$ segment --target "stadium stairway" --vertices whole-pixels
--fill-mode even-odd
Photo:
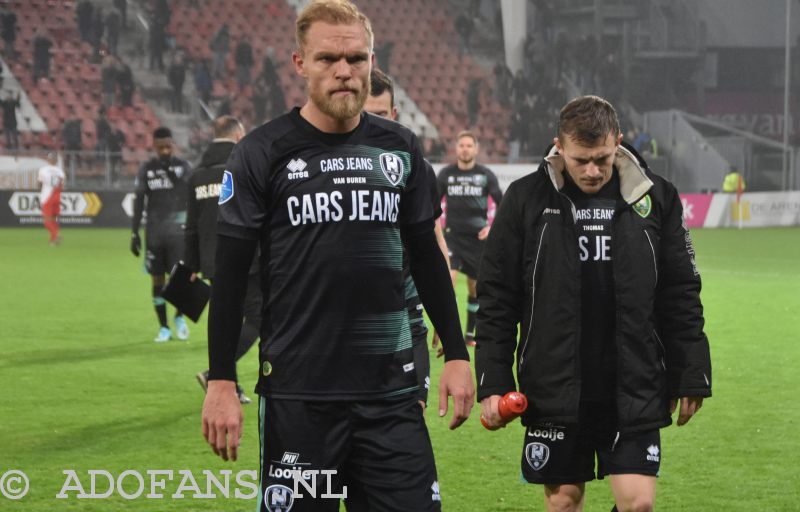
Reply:
[[[11,92],[15,97],[19,92],[20,96],[20,106],[17,113],[18,123],[18,131],[23,132],[36,132],[38,133],[47,132],[47,126],[26,92],[4,60],[0,57],[0,64],[3,88],[2,98],[4,99],[7,93]]]
[[[194,106],[193,96],[190,90],[192,73],[191,68],[187,68],[186,79],[184,89],[184,113],[176,113],[171,110],[171,89],[165,72],[149,70],[149,55],[146,43],[148,39],[147,16],[141,3],[128,2],[129,33],[125,38],[120,40],[120,54],[127,57],[126,62],[131,66],[137,89],[155,114],[160,124],[170,128],[173,134],[173,138],[178,146],[184,149],[188,147],[192,118],[191,110]],[[170,52],[165,50],[163,60],[166,71],[170,63]],[[145,53],[140,52],[144,43]],[[151,137],[148,132],[148,142]]]

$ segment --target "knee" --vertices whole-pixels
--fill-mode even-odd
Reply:
[[[547,512],[573,512],[579,510],[578,507],[580,501],[576,501],[573,497],[566,495],[556,495],[548,497],[547,501]]]
[[[617,507],[620,512],[652,512],[654,509],[654,500],[648,497],[639,497],[630,503],[620,506],[619,504]]]
[[[545,500],[547,505],[547,512],[573,512],[579,510],[582,502],[583,495],[580,489],[570,486],[560,486],[552,492],[546,492]]]

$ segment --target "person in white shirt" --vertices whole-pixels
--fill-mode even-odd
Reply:
[[[53,153],[49,153],[47,157],[48,164],[39,169],[38,176],[38,180],[41,184],[40,199],[40,203],[44,226],[50,233],[50,239],[49,241],[51,245],[58,245],[60,241],[58,218],[60,211],[60,203],[61,193],[65,180],[65,176],[64,172],[57,164],[57,156]]]

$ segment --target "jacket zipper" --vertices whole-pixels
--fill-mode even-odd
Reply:
[[[664,355],[666,351],[664,346],[657,333],[655,329],[653,329],[653,333],[662,350],[661,361],[662,366],[665,371],[666,369],[666,365],[664,359]]]
[[[653,257],[653,261],[655,276],[655,285],[657,285],[658,279],[658,272],[656,256],[653,244],[652,243],[651,239],[647,231],[643,230],[644,233],[647,239],[650,246]]]
[[[541,232],[534,265],[533,274],[532,272],[531,312],[528,331],[519,357],[518,372],[519,372],[523,363],[524,359],[525,350],[532,331],[535,297],[535,278],[543,239],[548,223],[545,223]]]

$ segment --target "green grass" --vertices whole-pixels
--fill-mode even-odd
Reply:
[[[120,510],[253,511],[254,503],[238,500],[107,499],[101,500],[55,499],[66,479],[61,470],[74,469],[88,488],[88,469],[105,469],[118,476],[123,470],[189,469],[200,478],[202,470],[257,468],[257,406],[245,406],[246,425],[240,462],[226,465],[212,454],[200,436],[199,413],[203,397],[193,375],[206,366],[206,329],[195,325],[190,342],[152,343],[157,326],[150,302],[150,278],[143,273],[141,259],[134,259],[127,250],[129,236],[126,230],[65,229],[61,247],[49,248],[45,229],[1,229],[0,238],[0,476],[9,469],[23,470],[31,480],[31,492],[19,502],[0,497],[0,510],[40,511],[61,510],[99,511]],[[768,229],[760,230],[695,230],[698,264],[704,279],[703,297],[714,368],[714,396],[687,426],[663,430],[663,460],[657,500],[659,510],[722,511],[785,511],[800,509],[800,479],[796,465],[800,458],[800,327],[800,229]],[[481,429],[476,408],[467,424],[452,433],[436,414],[435,388],[427,418],[436,453],[444,511],[504,511],[543,510],[540,486],[519,484],[519,463],[523,432],[518,423],[492,434]],[[609,511],[612,501],[606,481],[588,485],[586,511]],[[257,373],[254,351],[239,366],[244,386],[251,390]],[[441,360],[432,359],[434,388],[441,369]],[[179,475],[163,492],[170,495],[178,486]],[[465,284],[459,283],[459,301],[465,301]],[[131,478],[125,488],[132,492],[136,486]]]

